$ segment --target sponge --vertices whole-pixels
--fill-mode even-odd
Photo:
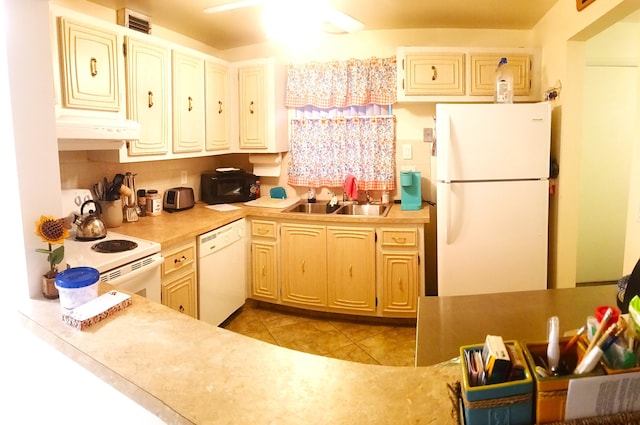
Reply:
[[[282,187],[275,187],[271,189],[270,190],[270,197],[274,199],[286,199],[287,197],[285,189]]]

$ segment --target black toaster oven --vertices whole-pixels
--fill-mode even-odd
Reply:
[[[246,202],[257,198],[259,191],[258,177],[241,169],[217,169],[219,170],[201,173],[201,183],[200,188],[202,201],[208,204],[233,203],[238,202]]]

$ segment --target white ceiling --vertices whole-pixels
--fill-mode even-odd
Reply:
[[[366,30],[423,28],[442,28],[531,29],[558,0],[551,0],[346,0],[329,0],[330,4],[343,12],[364,23]],[[266,41],[260,23],[260,7],[256,6],[238,9],[216,14],[204,14],[203,10],[210,7],[233,2],[235,0],[88,0],[115,10],[125,8],[150,16],[152,25],[157,25],[185,35],[221,50],[259,43]]]

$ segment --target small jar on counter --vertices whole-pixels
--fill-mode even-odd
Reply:
[[[146,210],[148,216],[157,216],[161,214],[162,208],[162,198],[160,194],[159,194],[157,190],[152,189],[146,191]]]
[[[137,190],[137,202],[139,211],[138,212],[139,216],[143,216],[142,217],[146,216],[147,209],[146,202],[146,190],[142,189],[138,189],[140,190]]]

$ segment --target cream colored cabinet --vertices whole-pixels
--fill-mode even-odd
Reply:
[[[287,111],[284,105],[284,87],[286,83],[286,76],[284,67],[271,59],[242,62],[236,65],[238,76],[238,147],[240,152],[283,152],[288,150],[288,126]]]
[[[382,315],[386,317],[415,317],[417,312],[417,301],[420,294],[419,287],[422,281],[420,272],[422,268],[420,264],[420,234],[418,228],[379,228],[380,250],[379,256],[380,260],[381,292],[379,302]]]
[[[514,102],[532,102],[541,101],[541,49],[534,48],[464,47],[466,46],[444,47],[401,46],[396,49],[397,65],[397,96],[399,102],[493,102],[495,87],[495,72],[501,57],[506,57],[514,76]]]
[[[278,240],[277,225],[276,221],[252,219],[251,222],[251,274],[252,278],[251,283],[251,293],[253,298],[270,302],[274,302],[278,301],[279,290],[278,279]]]
[[[470,66],[472,75],[469,93],[472,96],[493,96],[495,89],[495,77],[497,65],[502,57],[507,57],[507,67],[511,70],[513,77],[513,86],[514,96],[529,96],[531,88],[531,57],[528,55],[503,55],[478,53],[470,55]]]
[[[325,307],[327,303],[327,257],[326,253],[327,241],[325,226],[305,224],[282,223],[281,228],[281,299],[283,304],[305,307],[313,306],[318,307]]]
[[[327,232],[328,306],[330,310],[344,313],[374,315],[376,311],[375,264],[375,229],[367,227],[356,227],[328,226]]]
[[[230,149],[230,141],[229,130],[230,125],[229,92],[229,70],[226,64],[205,60],[205,149],[209,151],[226,150]]]
[[[205,124],[205,106],[204,97],[205,93],[204,80],[204,60],[199,57],[173,50],[172,54],[173,114],[173,153],[198,152],[204,150]]]
[[[195,241],[189,241],[189,242],[172,246],[162,250],[163,257],[165,258],[162,268],[162,289],[161,294],[162,300],[162,304],[195,318],[198,318],[197,305],[196,248]]]
[[[121,110],[118,71],[118,33],[69,20],[59,16],[57,20],[60,70],[61,74],[61,95],[62,107],[69,108],[116,112]]]
[[[125,36],[125,64],[127,88],[127,114],[129,119],[136,121],[141,124],[140,139],[127,142],[129,155],[151,155],[166,154],[169,150],[171,137],[170,128],[170,117],[171,109],[169,92],[170,84],[170,53],[167,47]]]
[[[401,61],[404,77],[402,81],[402,88],[406,96],[434,96],[438,95],[461,96],[465,94],[464,61],[465,53],[442,53],[407,54]]]

